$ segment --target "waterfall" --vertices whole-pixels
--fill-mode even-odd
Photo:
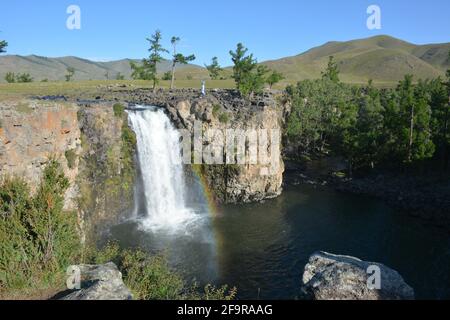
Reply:
[[[197,221],[200,217],[194,210],[187,207],[185,199],[185,184],[180,145],[180,136],[163,110],[152,107],[141,108],[129,112],[129,120],[137,138],[137,150],[142,183],[141,195],[146,199],[140,199],[145,208],[139,208],[137,212],[142,220],[142,224],[145,229],[156,230],[174,230],[185,229]]]

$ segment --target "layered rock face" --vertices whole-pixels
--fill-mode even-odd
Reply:
[[[234,203],[253,202],[276,197],[281,194],[283,181],[284,165],[281,153],[281,144],[284,107],[278,103],[272,95],[266,95],[254,101],[245,101],[232,91],[214,91],[202,98],[195,92],[188,91],[177,96],[162,98],[161,93],[146,98],[146,103],[157,105],[164,101],[164,105],[173,122],[181,129],[185,129],[193,136],[200,133],[202,154],[196,157],[197,147],[193,141],[193,160],[194,168],[202,174],[210,188],[214,193],[218,201],[224,203]],[[243,158],[238,156],[239,151]],[[244,147],[241,151],[240,146]]]
[[[134,151],[124,147],[123,132],[127,126],[127,117],[125,113],[119,117],[114,115],[112,104],[79,105],[62,101],[23,100],[25,101],[0,102],[0,177],[11,176],[20,177],[27,181],[33,193],[40,181],[44,167],[53,157],[60,163],[70,183],[70,188],[66,194],[65,209],[69,211],[77,211],[83,235],[95,234],[97,226],[101,226],[104,221],[111,221],[133,205],[132,191],[134,180]]]
[[[383,265],[378,263],[366,262],[353,257],[335,255],[323,252],[319,252],[311,256],[308,263],[305,268],[303,276],[303,292],[307,298],[317,300],[414,300],[414,291],[404,280],[398,272]],[[376,276],[376,271],[380,271],[380,277],[378,285],[372,276]]]
[[[78,156],[81,152],[80,129],[78,125],[77,114],[78,109],[76,105],[67,103],[57,103],[29,101],[17,101],[19,102],[0,103],[0,176],[18,176],[28,181],[33,192],[39,183],[43,169],[52,156],[62,164],[65,174],[68,178],[71,186],[66,195],[66,210],[74,210],[76,206],[77,189],[75,183],[78,172]]]
[[[72,266],[68,269],[80,271],[80,289],[74,291],[59,300],[132,300],[133,298],[130,291],[123,282],[121,273],[114,263],[108,263],[104,265],[86,265]]]
[[[200,122],[202,133],[218,130],[210,139],[204,139],[202,147],[220,149],[221,141],[226,134],[227,129],[236,129],[245,131],[256,130],[258,134],[263,130],[268,130],[268,140],[265,147],[268,151],[269,163],[261,161],[259,153],[257,161],[248,161],[244,164],[228,164],[225,158],[222,164],[208,164],[204,155],[201,161],[195,161],[194,169],[201,174],[218,201],[224,203],[255,202],[281,195],[284,169],[284,164],[281,154],[281,132],[289,107],[281,98],[271,93],[266,93],[262,96],[258,96],[251,99],[244,99],[234,90],[209,90],[203,98],[200,91],[191,89],[173,90],[157,90],[153,92],[148,89],[131,89],[111,86],[101,89],[95,97],[86,95],[86,99],[123,101],[129,104],[151,105],[164,108],[178,129],[187,129],[192,135],[196,122]],[[272,139],[272,133],[277,130],[280,134]],[[249,146],[249,138],[245,143]]]

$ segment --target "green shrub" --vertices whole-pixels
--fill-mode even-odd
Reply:
[[[172,79],[172,72],[170,71],[168,71],[164,73],[162,77],[162,80],[166,80],[167,81]]]
[[[216,105],[213,106],[213,116],[217,118],[219,115],[220,110],[221,112],[221,106],[216,104]]]
[[[23,74],[18,74],[16,78],[16,82],[21,83],[28,83],[33,82],[34,79],[33,79],[29,73],[21,73]]]
[[[221,115],[220,113],[219,120],[220,122],[226,124],[228,123],[230,119],[229,120],[229,115],[226,113],[222,113]]]
[[[89,250],[87,257],[87,263],[103,264],[108,262],[112,262],[116,263],[122,273],[125,285],[132,291],[134,299],[141,300],[231,300],[235,298],[237,292],[236,288],[228,289],[228,286],[217,288],[211,285],[207,285],[202,292],[196,284],[188,285],[179,274],[173,271],[169,266],[166,258],[162,255],[157,255],[153,256],[141,250],[127,250],[121,251],[118,245],[114,243],[110,243],[100,250]]]
[[[9,83],[15,83],[16,81],[16,77],[14,73],[10,72],[7,72],[5,76],[5,80]]]
[[[114,115],[119,118],[123,117],[125,111],[125,107],[121,104],[118,103],[113,105]]]
[[[77,156],[76,152],[73,150],[67,150],[65,153],[65,155],[69,169],[74,169],[76,164]]]
[[[63,212],[64,200],[64,195],[70,184],[64,175],[60,166],[56,161],[51,160],[44,171],[42,179],[35,195],[30,197],[30,188],[23,180],[16,178],[7,178],[0,184],[0,291],[21,290],[28,290],[32,288],[42,288],[55,285],[63,278],[66,268],[76,260],[80,252],[80,241],[77,229],[76,215]]]

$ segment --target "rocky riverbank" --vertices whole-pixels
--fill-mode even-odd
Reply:
[[[450,177],[443,175],[429,174],[413,175],[389,171],[381,171],[350,179],[336,173],[342,172],[345,167],[340,160],[333,159],[325,163],[321,161],[307,165],[294,162],[288,162],[285,178],[285,183],[294,185],[305,184],[319,185],[331,187],[341,192],[371,196],[380,199],[392,207],[402,212],[421,219],[427,223],[450,230]]]

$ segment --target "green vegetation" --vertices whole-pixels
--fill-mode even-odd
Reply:
[[[65,76],[66,81],[68,82],[72,81],[72,79],[75,73],[75,69],[72,67],[68,67],[66,71],[67,72]]]
[[[290,141],[296,141],[299,147],[299,156],[332,154],[344,156],[348,160],[350,176],[354,169],[372,168],[377,165],[386,166],[398,166],[409,165],[436,157],[441,158],[447,167],[450,144],[449,123],[449,114],[450,78],[444,81],[440,78],[434,80],[420,81],[414,86],[412,76],[408,75],[393,89],[376,89],[371,82],[365,87],[350,86],[339,82],[339,70],[332,58],[321,80],[308,80],[299,82],[296,86],[288,87],[287,94],[294,107],[288,121],[287,136]]]
[[[281,80],[282,75],[278,73],[273,73],[268,77],[266,76],[270,71],[266,65],[258,65],[257,60],[253,58],[253,54],[246,55],[248,50],[239,42],[235,52],[231,51],[230,52],[234,65],[233,70],[233,78],[236,84],[236,87],[243,96],[247,97],[251,97],[256,94],[260,94],[263,90],[266,83],[272,84],[271,86]]]
[[[68,164],[69,169],[74,169],[76,164],[77,156],[75,150],[67,150],[65,153],[65,157],[67,161],[67,166]]]
[[[163,48],[161,44],[162,36],[160,31],[156,30],[154,34],[149,38],[146,39],[150,44],[149,52],[150,50],[150,55],[148,59],[143,59],[141,66],[133,62],[129,62],[132,70],[132,78],[136,80],[150,80],[154,83],[152,87],[154,91],[158,83],[157,70],[157,64],[162,61],[162,54],[168,52],[167,50]]]
[[[90,263],[103,264],[111,261],[117,264],[123,275],[124,282],[128,288],[132,291],[134,298],[140,300],[233,300],[237,292],[236,288],[229,289],[225,286],[218,288],[208,285],[201,291],[196,284],[191,285],[187,284],[179,274],[171,270],[165,257],[161,255],[152,256],[145,252],[140,250],[120,250],[117,244],[110,244],[101,250],[94,250],[91,254]]]
[[[177,53],[176,47],[180,40],[180,38],[175,36],[171,38],[171,43],[173,47],[172,67],[171,82],[170,88],[173,89],[174,87],[175,75],[175,71],[177,64],[183,64],[185,65],[192,61],[196,59],[195,55],[184,56],[183,54]]]
[[[213,110],[212,113],[214,117],[218,117],[222,108],[220,105],[216,104],[213,106]]]
[[[322,79],[326,79],[331,81],[337,83],[340,81],[339,78],[339,69],[337,64],[335,61],[333,56],[330,56],[326,70],[322,74]]]
[[[33,82],[33,79],[30,74],[26,73],[19,74],[15,75],[16,74],[10,72],[6,74],[5,79],[8,83],[29,83]]]
[[[6,52],[6,48],[8,45],[8,43],[6,41],[2,40],[0,42],[0,53],[4,53]]]
[[[117,103],[113,105],[113,109],[115,117],[122,118],[125,112],[125,108],[122,104],[118,103]]]
[[[220,66],[219,62],[217,57],[213,57],[210,65],[205,65],[205,67],[208,71],[211,79],[215,80],[219,79],[220,75],[220,74],[223,70]]]
[[[49,292],[53,294],[64,290],[66,270],[68,266],[81,263],[103,264],[109,262],[115,262],[122,273],[125,284],[131,289],[135,299],[185,299],[230,300],[235,298],[237,289],[224,286],[219,289],[207,284],[202,293],[196,285],[188,285],[179,274],[170,269],[165,258],[161,255],[152,256],[140,250],[120,250],[116,244],[111,244],[100,250],[90,246],[82,247],[77,227],[77,214],[63,211],[64,195],[70,183],[63,173],[60,165],[52,159],[45,168],[40,186],[34,196],[30,196],[30,189],[23,180],[16,178],[6,178],[0,185],[0,297],[32,297],[40,291]]]
[[[125,80],[125,76],[120,72],[118,72],[116,76],[116,80]]]
[[[5,79],[8,83],[14,83],[16,82],[16,78],[14,73],[10,72],[8,72],[7,74],[6,72]]]
[[[230,120],[229,116],[225,111],[223,114],[222,112],[219,116],[219,121],[224,124],[227,124]]]
[[[162,80],[167,81],[171,81],[172,77],[172,72],[170,71],[168,71],[164,73],[162,77]]]
[[[122,178],[122,187],[125,191],[127,193],[131,195],[133,188],[135,175],[134,166],[134,154],[137,142],[135,132],[130,128],[129,128],[127,120],[124,119],[122,129],[122,133],[121,137],[122,141],[121,153],[122,157],[122,168],[121,172]]]
[[[445,72],[450,65],[450,61],[446,61],[447,53],[450,49],[450,43],[423,45],[416,45],[388,36],[383,35],[374,37],[343,42],[330,42],[301,54],[272,61],[262,62],[268,67],[284,74],[288,83],[293,84],[299,81],[310,79],[317,79],[321,77],[321,73],[327,66],[329,56],[333,55],[340,68],[340,79],[343,83],[365,85],[371,78],[376,87],[393,87],[402,79],[405,74],[413,74],[415,79],[430,79],[445,76]]]
[[[274,85],[285,79],[284,75],[281,73],[276,71],[272,71],[272,72],[267,78],[267,83],[269,84],[270,88],[271,89],[272,89]]]
[[[12,292],[59,286],[67,267],[77,259],[81,251],[80,241],[77,230],[76,214],[63,211],[65,190],[69,187],[69,183],[57,161],[51,160],[45,168],[41,182],[34,196],[30,196],[30,190],[27,183],[17,178],[6,178],[0,185],[0,292]]]

